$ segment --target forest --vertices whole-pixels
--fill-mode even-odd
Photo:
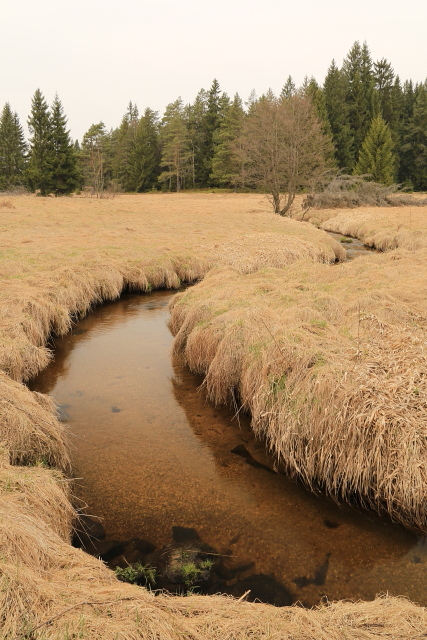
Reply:
[[[53,194],[59,196],[85,190],[100,197],[119,192],[177,191],[184,189],[219,188],[239,190],[263,189],[262,182],[250,179],[248,151],[260,134],[255,115],[263,104],[288,105],[295,111],[296,105],[311,109],[322,135],[328,168],[336,173],[368,175],[376,181],[385,184],[397,183],[405,191],[427,191],[427,80],[420,83],[400,79],[387,59],[373,61],[368,45],[355,42],[339,68],[333,59],[321,86],[313,77],[306,77],[301,87],[296,86],[291,76],[287,78],[278,97],[270,90],[259,98],[253,91],[245,103],[237,93],[232,99],[222,91],[216,78],[208,90],[201,89],[191,104],[185,104],[180,97],[166,106],[163,116],[148,107],[141,114],[136,105],[130,102],[119,126],[108,131],[102,121],[91,125],[80,141],[71,139],[63,106],[57,95],[50,107],[39,88],[35,91],[28,122],[30,137],[27,142],[18,115],[7,101],[0,116],[0,191],[27,190],[43,195]],[[307,184],[302,182],[294,187],[303,191]],[[271,135],[267,125],[263,135]]]

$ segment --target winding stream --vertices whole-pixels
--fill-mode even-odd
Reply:
[[[201,539],[227,558],[231,566],[246,565],[237,578],[222,582],[217,589],[241,596],[252,576],[267,576],[287,597],[276,600],[260,589],[265,600],[287,604],[297,600],[310,607],[323,597],[372,599],[379,591],[408,596],[414,601],[427,606],[427,550],[425,540],[373,514],[337,504],[322,496],[314,496],[285,477],[262,466],[273,468],[262,443],[255,440],[246,417],[236,418],[231,410],[210,406],[198,388],[202,380],[169,358],[172,338],[167,326],[169,301],[173,293],[160,291],[147,295],[126,295],[117,302],[102,305],[78,323],[71,333],[54,341],[55,361],[30,384],[32,389],[53,395],[74,438],[72,452],[78,497],[91,513],[102,518],[108,539],[144,538],[160,548],[172,541],[172,526],[194,527]],[[251,457],[232,452],[237,447]]]

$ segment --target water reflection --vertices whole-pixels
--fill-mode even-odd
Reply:
[[[280,474],[270,472],[273,465],[262,444],[253,437],[247,417],[240,415],[238,421],[232,410],[210,406],[199,388],[201,380],[179,364],[170,360],[171,336],[166,326],[169,292],[159,292],[149,295],[132,295],[96,309],[78,324],[71,333],[55,342],[55,360],[31,385],[33,389],[51,394],[62,407],[62,416],[75,436],[73,458],[79,497],[89,505],[90,512],[103,518],[108,537],[123,540],[138,536],[162,546],[171,541],[173,526],[194,527],[202,539],[223,554],[232,556],[233,563],[252,564],[242,576],[249,581],[251,573],[271,575],[289,591],[294,599],[309,605],[317,603],[322,596],[330,598],[372,598],[382,590],[427,604],[427,581],[424,568],[427,561],[427,551],[423,540],[373,514],[337,505],[324,497],[312,495]]]

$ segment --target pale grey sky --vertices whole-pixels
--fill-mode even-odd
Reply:
[[[0,108],[7,100],[18,113],[23,124],[27,121],[33,93],[38,86],[50,104],[57,91],[64,106],[72,136],[80,139],[91,124],[103,120],[108,128],[118,126],[129,100],[136,102],[141,112],[147,106],[160,111],[180,95],[185,102],[191,102],[200,88],[209,88],[214,77],[220,82],[221,88],[232,96],[237,91],[245,100],[253,88],[260,94],[270,87],[278,93],[290,73],[299,85],[306,74],[322,82],[333,57],[339,66],[355,40],[367,41],[374,60],[386,57],[403,80],[423,81],[427,76],[427,0],[360,0],[356,2],[345,0],[218,0],[211,2],[192,0],[154,2],[143,0],[1,0],[0,74]]]

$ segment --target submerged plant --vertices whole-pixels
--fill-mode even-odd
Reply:
[[[115,570],[116,575],[119,580],[133,584],[138,584],[146,586],[154,586],[156,581],[156,569],[150,565],[143,565],[138,562],[137,563],[129,564],[126,568],[116,567]]]

